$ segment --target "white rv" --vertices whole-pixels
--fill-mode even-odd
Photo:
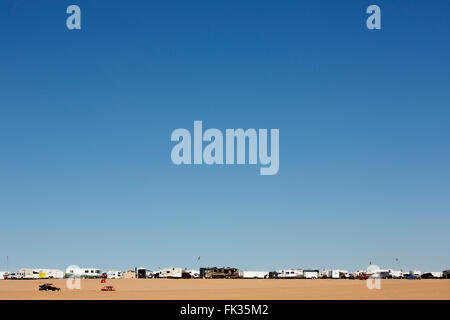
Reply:
[[[303,270],[295,269],[288,269],[284,270],[276,270],[278,278],[299,278],[303,277]]]
[[[111,271],[106,271],[105,273],[107,278],[110,279],[119,279],[123,278],[123,273],[122,271],[118,271],[110,270]]]
[[[16,279],[28,279],[26,280],[35,279],[39,279],[39,272],[34,269],[28,268],[22,268],[18,270],[16,274]]]
[[[319,271],[317,270],[305,270],[307,269],[303,270],[303,278],[308,279],[318,279],[319,277]]]
[[[38,272],[39,276],[39,278],[54,279],[61,279],[64,277],[64,273],[62,270],[56,269],[35,269],[34,271]]]
[[[0,271],[0,280],[5,280],[5,279],[7,276],[8,272],[4,271]]]
[[[101,270],[96,268],[77,268],[71,267],[66,269],[65,274],[66,277],[71,277],[90,278],[100,278],[102,274]]]
[[[268,278],[269,272],[263,271],[250,271],[243,270],[239,271],[239,276],[240,278],[249,279],[261,279]]]
[[[161,278],[182,278],[182,269],[180,268],[165,268],[167,269],[163,269],[158,272],[158,277]]]
[[[403,277],[403,273],[402,271],[394,270],[389,270],[390,272],[390,276],[394,279],[399,279]]]

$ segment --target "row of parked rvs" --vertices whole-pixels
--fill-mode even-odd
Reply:
[[[321,271],[313,269],[290,269],[278,270],[269,272],[265,271],[256,271],[240,270],[236,268],[224,267],[220,268],[216,267],[205,267],[198,270],[189,270],[175,267],[163,269],[154,272],[145,268],[135,268],[134,270],[122,271],[102,271],[97,268],[73,268],[69,267],[64,271],[56,269],[39,269],[23,268],[14,273],[9,273],[4,271],[0,271],[0,280],[5,279],[55,279],[67,277],[94,278],[98,278],[105,277],[111,279],[134,278],[178,278],[235,279],[239,278],[246,279],[316,279],[322,278],[335,279],[364,279],[370,276],[374,276],[384,279],[398,279],[407,278],[411,279],[420,278],[450,278],[450,270],[446,270],[441,272],[422,272],[418,270],[412,270],[408,272],[403,272],[398,270],[386,269],[380,269],[371,273],[365,270],[360,270],[350,273],[346,270],[334,269]]]

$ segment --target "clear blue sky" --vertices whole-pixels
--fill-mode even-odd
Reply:
[[[120,270],[142,265],[154,269],[161,267],[236,266],[240,268],[269,270],[290,267],[341,268],[352,270],[367,267],[369,261],[384,267],[398,267],[394,260],[399,257],[401,268],[437,271],[449,268],[450,216],[450,1],[438,1],[29,1],[1,0],[0,13],[0,270],[6,269],[5,256],[10,256],[10,271],[20,267],[65,267],[71,264]],[[280,128],[280,170],[276,176],[261,176],[257,166],[174,166],[170,160],[171,132],[178,127],[192,130],[193,120],[202,120],[205,128]],[[66,7],[77,3],[82,9],[82,31],[69,31],[66,27]],[[365,10],[370,3],[381,6],[382,31],[368,31]]]

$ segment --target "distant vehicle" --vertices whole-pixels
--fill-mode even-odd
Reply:
[[[277,275],[277,278],[283,278],[281,279],[290,278],[303,278],[303,270],[297,269],[287,269],[285,270],[278,270],[276,271]]]
[[[367,274],[363,272],[361,273],[360,273],[354,278],[357,279],[362,280],[366,280],[370,278],[372,276],[368,274]]]
[[[276,271],[270,271],[268,275],[268,278],[271,279],[277,279],[278,277],[278,272]]]
[[[184,270],[184,271],[189,273],[192,279],[193,278],[199,278],[200,276],[200,271],[198,270]]]
[[[7,274],[5,279],[15,280],[18,279],[18,275],[17,277],[16,273],[9,273]]]
[[[119,279],[123,278],[123,272],[121,271],[117,271],[111,270],[103,273],[102,275],[106,275],[106,278],[111,279]]]
[[[303,270],[303,278],[308,279],[318,279],[319,277],[319,270]]]
[[[169,268],[163,269],[156,273],[154,277],[157,278],[182,278],[182,269],[180,268],[172,267],[174,268]]]
[[[112,286],[105,286],[101,288],[101,291],[115,291],[114,287]]]
[[[253,271],[241,270],[243,271],[239,271],[239,274],[240,278],[249,279],[261,279],[268,278],[269,276],[269,272],[263,271]]]
[[[39,285],[39,291],[60,291],[60,288],[59,288],[55,286],[51,283],[44,283],[46,284]]]
[[[81,278],[99,278],[103,275],[102,274],[101,270],[96,268],[67,268],[65,271],[65,277],[70,277],[77,276]]]
[[[142,268],[135,268],[136,278],[146,278],[147,276],[147,270],[148,269],[140,267]]]
[[[192,277],[191,273],[186,270],[182,270],[182,274],[181,278],[186,279],[191,279]]]
[[[235,268],[225,267],[222,268],[214,267],[207,268],[203,267],[205,268],[200,268],[200,277],[203,278],[207,279],[220,278],[228,279],[235,278],[239,278],[239,269]]]
[[[403,277],[403,273],[402,271],[394,270],[390,270],[389,277],[393,279],[401,279]]]

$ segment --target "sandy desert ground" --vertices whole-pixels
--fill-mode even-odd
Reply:
[[[150,299],[159,300],[184,299],[189,300],[204,299],[208,300],[221,299],[227,300],[258,299],[363,299],[450,299],[450,279],[408,280],[381,280],[381,290],[369,290],[366,286],[366,282],[361,280],[339,280],[325,279],[315,280],[295,279],[289,280],[283,279],[235,279],[231,280],[221,279],[108,279],[106,285],[112,285],[117,290],[113,292],[104,292],[99,289],[105,285],[98,280],[81,280],[81,290],[70,290],[66,288],[66,280],[62,279],[54,280],[6,280],[0,281],[0,299],[69,299]],[[50,282],[61,288],[61,292],[50,292],[38,291],[38,285],[46,282]]]

